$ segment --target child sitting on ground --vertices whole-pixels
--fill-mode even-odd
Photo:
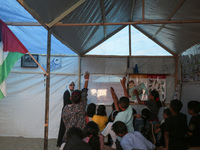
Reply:
[[[92,149],[89,144],[88,144],[82,140],[83,136],[82,131],[80,128],[74,127],[72,127],[67,131],[66,142],[67,140],[66,144],[64,143],[61,145],[60,150],[87,150],[85,149],[89,150],[93,150]]]
[[[165,121],[164,123],[163,121],[160,125],[156,126],[155,130],[155,134],[159,133],[160,132],[161,132],[161,136],[159,140],[157,141],[156,146],[161,148],[164,147],[165,147],[164,132]],[[163,113],[163,117],[165,120],[171,116],[171,112],[170,112],[169,108],[165,108],[167,109],[164,109]]]
[[[92,119],[94,122],[98,124],[100,132],[103,130],[108,122],[108,117],[106,115],[106,109],[105,105],[99,105],[98,109],[97,110],[97,115],[94,115]]]
[[[189,101],[187,105],[188,107],[188,113],[193,116],[191,117],[187,131],[188,135],[187,134],[187,139],[189,146],[200,146],[200,114],[199,116],[200,108],[200,102],[196,101],[190,101],[190,103]]]
[[[150,116],[150,110],[148,108],[144,108],[141,110],[141,114],[136,114],[133,116],[137,116],[134,121],[134,127],[135,131],[137,131],[141,132],[144,137],[148,140],[152,142],[154,145],[156,142],[153,130],[153,126],[151,122],[149,121],[148,120]]]
[[[121,121],[125,123],[127,127],[128,131],[128,132],[132,132],[134,131],[133,124],[133,112],[132,108],[129,104],[129,99],[128,97],[124,97],[124,96],[120,98],[119,102],[118,103],[118,99],[114,90],[112,86],[110,89],[111,89],[111,94],[114,101],[115,106],[116,110],[120,111],[117,115],[114,122],[119,121]]]
[[[116,110],[115,107],[114,101],[112,104],[112,111],[108,118],[108,122],[113,122],[111,116],[114,110],[115,111]]]
[[[153,144],[144,137],[141,133],[137,131],[133,132],[128,132],[127,128],[125,124],[126,123],[120,122],[122,121],[118,121],[116,122],[112,125],[113,132],[114,131],[118,136],[122,137],[121,141],[120,142],[121,146],[123,149],[124,150],[143,149],[141,150],[151,150],[155,149],[155,145]]]
[[[112,139],[112,146],[111,147],[115,149],[116,149],[116,144],[115,146],[116,139],[116,135],[112,129],[113,122],[115,119],[115,118],[119,112],[120,111],[114,110],[111,114],[111,118],[112,122],[109,122],[102,132],[101,133],[104,137],[108,136],[110,133],[110,135]]]
[[[90,103],[87,108],[86,117],[86,122],[87,124],[90,120],[91,122],[93,117],[96,113],[96,105],[94,103]]]
[[[185,114],[180,113],[180,111],[183,105],[182,105],[181,101],[177,100],[172,100],[170,103],[170,108],[169,108],[172,114],[173,115],[165,120],[164,135],[166,147],[163,149],[169,150],[167,149],[174,150],[187,150],[188,146],[187,145],[186,138],[185,138],[187,127],[187,118]]]
[[[135,114],[134,117],[134,130],[136,131],[140,131],[142,127],[150,126],[148,120],[150,116],[150,110],[147,108],[142,108],[141,113],[139,114]]]
[[[89,144],[92,148],[94,150],[102,150],[104,149],[104,145],[103,136],[101,135],[99,135],[99,128],[98,126],[95,122],[91,121],[85,126],[85,127],[83,131],[84,137],[86,137],[82,140]]]

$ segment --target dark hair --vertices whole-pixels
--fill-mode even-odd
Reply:
[[[134,108],[133,108],[132,107],[133,115],[138,113],[137,112]]]
[[[88,142],[90,146],[91,146],[93,150],[100,150],[100,142],[98,134],[99,132],[99,127],[95,122],[91,121],[85,126],[85,127],[83,131],[85,137],[90,137],[90,138],[89,142]]]
[[[172,115],[170,110],[171,109],[167,108],[163,110],[163,114],[164,113],[168,116],[170,117]]]
[[[75,136],[81,139],[83,138],[83,134],[81,129],[77,127],[71,127],[67,132],[67,140],[66,138],[67,141],[73,137]]]
[[[99,105],[97,111],[97,115],[102,116],[106,116],[106,109],[105,105]]]
[[[115,109],[116,111],[114,101],[112,104],[112,108],[113,112]]]
[[[143,108],[141,111],[141,116],[144,118],[149,119],[150,117],[150,110],[147,108]]]
[[[88,117],[93,117],[96,113],[96,105],[94,103],[90,103],[87,108],[87,113]]]
[[[162,107],[162,104],[160,100],[158,91],[154,90],[150,92],[152,93],[151,94],[154,98],[154,99],[156,102],[158,108]]]
[[[111,115],[112,115],[113,120],[114,122],[115,118],[119,112],[120,111],[114,110],[116,111],[113,111]]]
[[[120,121],[116,121],[112,126],[112,130],[117,134],[126,134],[128,132],[127,129],[126,124],[124,122]]]
[[[79,90],[74,90],[72,93],[72,99],[73,103],[78,104],[80,101],[82,97],[81,94],[83,93]]]
[[[141,112],[141,116],[143,120],[144,127],[146,127],[147,121],[150,117],[150,113],[151,113],[149,109],[147,108],[143,108]]]
[[[127,109],[129,105],[129,98],[128,97],[124,97],[124,96],[120,98],[119,103],[120,104],[122,108]]]
[[[198,101],[191,101],[189,102],[188,102],[187,106],[191,111],[192,109],[194,113],[197,114],[200,112],[200,102]]]
[[[179,113],[182,108],[183,105],[181,101],[176,99],[174,101],[173,99],[170,103],[170,106],[173,110],[174,112]]]

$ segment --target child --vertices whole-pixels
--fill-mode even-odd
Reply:
[[[162,105],[159,98],[159,93],[155,90],[151,91],[151,92],[148,97],[150,99],[147,101],[141,101],[138,95],[138,92],[135,88],[134,93],[136,96],[139,104],[141,104],[145,105],[149,108],[151,112],[149,120],[150,121],[152,122],[155,127],[155,124],[159,124],[158,115],[158,113],[161,106],[162,108]]]
[[[164,135],[166,147],[164,148],[167,150],[167,149],[174,150],[187,150],[187,143],[185,138],[187,126],[187,118],[185,114],[180,113],[181,107],[182,109],[182,105],[181,101],[177,100],[172,100],[170,103],[170,108],[169,108],[172,114],[173,115],[165,120]]]
[[[111,114],[111,118],[112,122],[109,122],[102,132],[101,133],[104,137],[108,136],[110,133],[110,135],[112,139],[112,146],[111,147],[115,149],[116,149],[116,144],[115,146],[116,139],[116,135],[113,131],[112,128],[113,122],[115,119],[115,118],[119,112],[120,111],[114,110]]]
[[[158,126],[160,127],[156,127],[155,132],[156,135],[157,133],[161,132],[161,137],[157,142],[157,146],[161,147],[165,147],[164,132],[164,130],[165,122],[162,123]],[[166,119],[170,117],[171,116],[171,112],[170,112],[169,108],[165,108],[167,109],[164,109],[163,114],[163,118]]]
[[[150,116],[150,110],[147,108],[142,108],[141,113],[142,114],[135,114],[134,117],[135,118],[134,121],[134,130],[136,131],[140,131],[142,127],[146,127],[147,123],[149,126],[149,123],[147,122]]]
[[[134,123],[134,127],[135,131],[140,131],[145,138],[150,141],[154,144],[155,144],[155,137],[153,132],[152,127],[153,126],[151,122],[148,121],[148,120],[150,116],[150,110],[147,108],[143,108],[141,111],[141,115],[136,114],[133,116],[138,116],[135,119]]]
[[[103,130],[108,122],[108,117],[106,115],[106,109],[105,105],[99,105],[98,109],[97,110],[97,115],[94,115],[92,119],[93,121],[99,125],[100,132]]]
[[[189,146],[200,146],[200,114],[199,116],[200,108],[200,102],[196,101],[190,101],[190,103],[189,101],[187,105],[188,107],[188,113],[193,116],[191,117],[187,131],[188,135],[187,134],[187,139]]]
[[[111,116],[114,110],[115,111],[116,110],[115,107],[114,101],[112,104],[112,111],[108,118],[108,122],[113,122],[111,118]]]
[[[94,103],[90,103],[87,108],[86,118],[86,122],[87,124],[90,120],[91,122],[93,117],[96,113],[96,105]]]
[[[114,131],[118,136],[122,137],[122,138],[120,142],[121,146],[123,149],[124,150],[140,149],[145,150],[151,150],[155,149],[155,145],[153,144],[144,137],[141,133],[137,131],[133,132],[128,132],[127,128],[125,124],[126,123],[120,122],[122,121],[118,121],[116,122],[112,125],[113,132]]]
[[[82,139],[83,137],[82,130],[79,128],[75,127],[71,127],[67,132],[67,137],[66,142],[67,140],[66,144],[64,143],[61,145],[60,150],[83,150],[87,149],[88,150],[92,150],[92,149],[89,144],[85,143]]]
[[[128,97],[124,97],[124,96],[120,98],[119,103],[118,105],[118,99],[115,92],[113,88],[111,86],[110,90],[111,88],[111,94],[114,101],[116,110],[120,111],[116,117],[114,122],[119,121],[121,121],[125,123],[127,127],[128,131],[128,132],[132,132],[134,131],[133,124],[133,113],[132,108],[129,104],[129,99]]]
[[[101,135],[99,135],[99,128],[97,124],[95,122],[91,121],[92,122],[89,122],[86,126],[83,131],[85,138],[83,140],[91,146],[93,150],[102,150],[104,149],[104,145],[103,136]]]

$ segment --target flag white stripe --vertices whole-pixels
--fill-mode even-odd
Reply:
[[[0,65],[2,65],[7,56],[9,52],[7,51],[8,52],[3,52],[3,44],[1,40],[0,45]]]
[[[9,52],[3,52],[3,44],[1,40],[0,45],[0,67],[2,65],[7,56]],[[0,88],[1,92],[3,93],[4,97],[7,95],[6,84],[6,80],[5,80],[1,83]]]
[[[6,81],[5,79],[1,85],[0,84],[0,89],[4,96],[5,98],[7,94],[6,85]]]

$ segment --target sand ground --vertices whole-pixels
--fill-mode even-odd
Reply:
[[[32,138],[16,137],[2,137],[1,135],[0,140],[0,150],[43,150],[44,148],[44,140],[40,138]],[[56,145],[57,139],[49,139],[48,142],[48,150],[59,150],[58,146],[57,148]]]

